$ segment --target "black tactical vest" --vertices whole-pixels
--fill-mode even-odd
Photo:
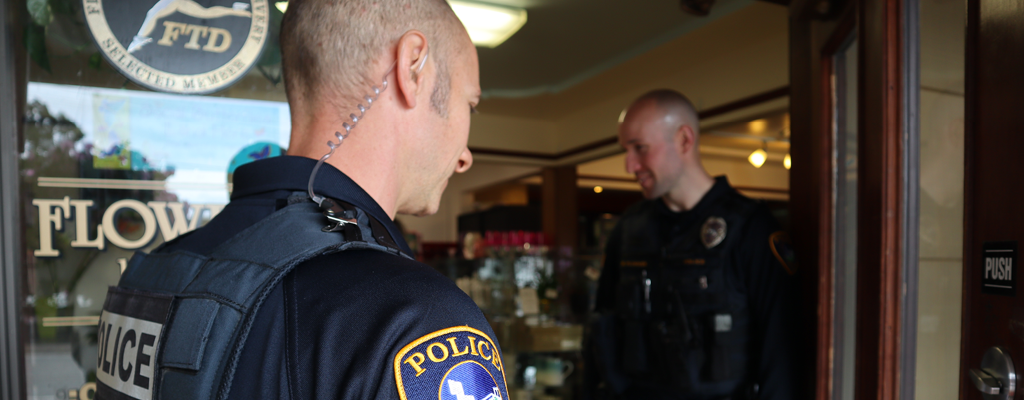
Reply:
[[[763,205],[730,190],[693,217],[691,225],[666,235],[662,227],[669,223],[664,212],[657,209],[657,200],[644,202],[627,211],[620,222],[622,233],[620,276],[615,295],[615,331],[618,368],[630,385],[657,387],[688,398],[715,399],[738,398],[737,393],[748,391],[744,384],[749,374],[748,363],[749,323],[747,298],[743,284],[729,269],[743,236],[747,220]]]
[[[209,256],[182,251],[148,254],[139,251],[133,256],[118,285],[109,289],[100,322],[96,399],[224,399],[228,396],[243,347],[260,306],[281,279],[300,264],[315,257],[355,249],[371,249],[406,258],[382,225],[370,215],[345,202],[325,203],[334,206],[324,211],[301,193],[289,199],[290,205],[261,220],[223,243]]]

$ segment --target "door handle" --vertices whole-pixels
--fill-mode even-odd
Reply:
[[[985,394],[995,395],[999,394],[1002,386],[1002,384],[999,379],[991,374],[990,371],[985,371],[977,369],[970,369],[969,373],[972,382],[978,390]]]
[[[1016,373],[1008,351],[1002,347],[996,346],[988,349],[983,356],[980,368],[968,370],[968,377],[977,389],[983,393],[982,397],[986,400],[1008,400],[1013,399],[1016,391],[1018,377]]]

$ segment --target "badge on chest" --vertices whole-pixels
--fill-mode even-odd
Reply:
[[[702,243],[708,250],[720,244],[725,239],[727,232],[727,225],[725,220],[720,217],[712,216],[707,219],[702,226],[700,235]]]

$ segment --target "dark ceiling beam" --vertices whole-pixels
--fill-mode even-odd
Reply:
[[[758,94],[734,101],[723,105],[699,112],[698,115],[700,119],[705,119],[717,116],[766,102],[789,96],[789,86],[785,86],[780,88]]]

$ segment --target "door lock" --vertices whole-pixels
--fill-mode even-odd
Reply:
[[[969,371],[971,379],[974,384],[982,393],[992,395],[998,395],[1003,387],[1002,383],[991,370],[987,369],[984,370],[972,369]]]
[[[983,398],[987,400],[1012,400],[1016,390],[1017,377],[1012,361],[1008,352],[1004,348],[997,346],[988,349],[983,357],[980,369],[969,369],[969,378],[976,388],[983,393]]]

